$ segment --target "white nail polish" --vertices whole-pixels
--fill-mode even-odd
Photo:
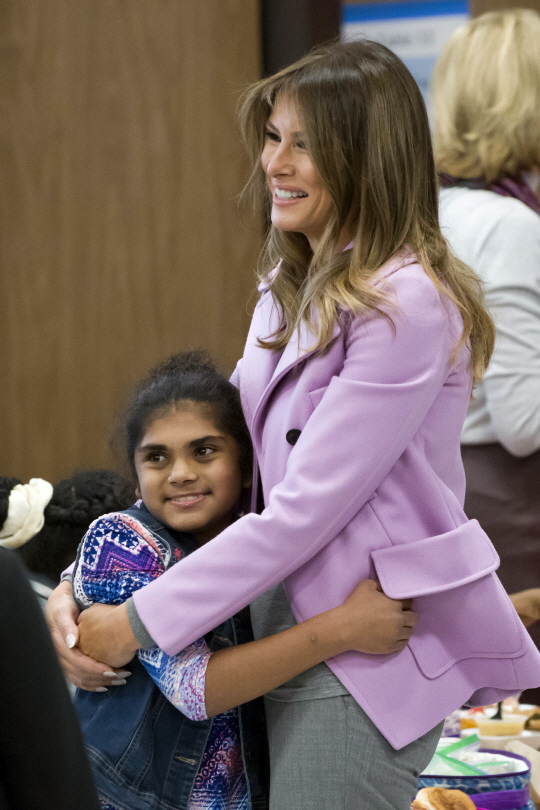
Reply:
[[[72,648],[74,647],[76,643],[76,639],[74,635],[73,634],[69,634],[66,638],[66,644],[68,648]]]
[[[94,691],[99,693],[108,692],[108,689],[104,687],[96,687]]]
[[[103,674],[106,677],[116,678],[117,676],[117,674],[115,672],[111,671],[104,671]]]
[[[115,679],[117,680],[112,680],[111,683],[112,686],[118,686],[127,684],[125,679]]]
[[[122,678],[126,678],[130,676],[131,676],[132,673],[130,671],[122,670],[117,673],[116,672],[116,677]]]

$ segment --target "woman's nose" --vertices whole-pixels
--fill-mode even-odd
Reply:
[[[290,148],[282,141],[274,151],[266,169],[267,173],[270,177],[276,177],[282,175],[290,176],[294,171],[294,167],[291,160]]]

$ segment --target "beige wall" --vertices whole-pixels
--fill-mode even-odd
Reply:
[[[0,378],[0,474],[46,477],[54,481],[76,468],[109,465],[108,437],[113,416],[128,385],[148,367],[171,352],[194,346],[209,347],[229,372],[240,355],[249,321],[248,308],[261,230],[252,218],[241,224],[235,199],[246,177],[246,163],[233,120],[239,89],[259,77],[259,0],[6,0],[0,12],[0,302]]]

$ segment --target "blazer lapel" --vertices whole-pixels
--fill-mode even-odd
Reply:
[[[316,335],[303,321],[300,330],[296,330],[285,348],[265,389],[254,410],[252,422],[252,437],[254,441],[259,440],[260,417],[265,405],[276,386],[290,370],[308,357],[315,353]],[[332,341],[341,333],[340,321],[336,321],[333,328]],[[318,322],[314,317],[314,326]]]

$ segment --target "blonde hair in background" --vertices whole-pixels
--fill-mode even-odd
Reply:
[[[509,11],[486,13],[458,28],[445,46],[435,66],[432,82],[432,104],[435,123],[433,139],[436,163],[439,170],[454,176],[467,178],[482,177],[489,183],[504,176],[511,176],[540,165],[540,16],[532,10],[518,9]]]
[[[303,137],[309,155],[330,194],[334,209],[314,254],[305,236],[299,233],[280,231],[271,226],[261,263],[261,277],[265,279],[279,262],[279,271],[271,280],[271,292],[282,317],[277,331],[259,342],[270,350],[282,350],[303,321],[317,335],[314,348],[323,353],[331,341],[334,324],[342,309],[355,315],[379,311],[388,298],[384,290],[373,285],[372,276],[388,260],[403,250],[413,250],[441,295],[455,302],[463,318],[463,331],[453,357],[465,341],[470,342],[472,375],[479,380],[489,361],[494,343],[494,326],[483,305],[482,286],[473,271],[455,257],[441,233],[438,218],[438,188],[427,115],[422,97],[411,74],[395,54],[377,42],[361,41],[322,47],[271,77],[247,88],[240,104],[240,123],[254,166],[245,193],[251,192],[256,204],[271,206],[271,197],[259,159],[264,145],[266,124],[278,96],[293,100],[303,125]],[[353,249],[336,253],[336,244],[345,226],[353,235]]]

